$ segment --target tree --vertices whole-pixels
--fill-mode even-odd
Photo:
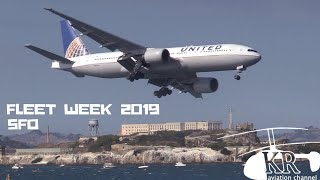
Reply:
[[[226,145],[223,141],[218,141],[218,142],[210,144],[207,146],[213,150],[218,151],[224,148]]]
[[[103,150],[110,151],[111,149],[111,145],[119,143],[119,137],[114,135],[105,135],[103,136],[99,136],[96,142],[93,143],[89,145],[88,150],[91,152],[98,152]]]
[[[225,148],[224,148],[222,149],[221,149],[220,153],[226,155],[231,155],[231,151]]]

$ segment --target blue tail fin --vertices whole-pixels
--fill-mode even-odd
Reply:
[[[64,51],[65,58],[69,58],[81,56],[90,54],[89,53],[82,40],[77,35],[74,29],[71,25],[69,21],[65,20],[64,20],[60,22],[61,24],[61,30],[63,43]]]

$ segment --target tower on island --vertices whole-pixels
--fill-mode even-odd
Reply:
[[[99,135],[99,130],[98,132],[99,128],[99,124],[98,120],[94,119],[90,120],[89,119],[89,123],[88,127],[89,125],[89,130],[90,136],[91,136],[95,137]]]
[[[229,128],[230,130],[234,129],[233,116],[232,108],[230,108],[229,115]]]

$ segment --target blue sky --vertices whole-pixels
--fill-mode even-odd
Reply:
[[[7,125],[6,107],[6,103],[56,103],[61,110],[64,103],[98,103],[113,104],[111,116],[99,116],[101,133],[118,133],[121,123],[130,123],[215,120],[222,120],[226,127],[229,106],[233,108],[235,122],[252,122],[259,128],[278,126],[290,126],[303,127],[309,125],[319,126],[320,75],[319,44],[320,40],[319,1],[280,1],[276,0],[266,1],[245,0],[241,1],[192,1],[188,0],[166,1],[149,1],[145,0],[129,1],[120,0],[116,1],[18,1],[3,1],[0,8],[0,39],[2,56],[0,70],[1,93],[0,100],[0,134],[21,133],[17,131],[8,132]],[[65,13],[120,36],[148,47],[169,47],[191,45],[230,43],[247,45],[256,49],[261,53],[262,58],[260,62],[243,73],[240,81],[233,80],[234,71],[222,72],[201,73],[197,76],[218,78],[220,85],[219,90],[215,93],[204,95],[204,99],[195,99],[187,94],[177,94],[176,90],[173,95],[160,99],[153,97],[153,91],[158,88],[147,84],[146,79],[131,83],[124,79],[102,79],[91,77],[77,78],[70,74],[50,69],[51,62],[23,47],[27,42],[59,54],[63,53],[59,22],[61,18],[44,10],[43,7],[50,7]],[[45,130],[46,125],[51,125],[52,131],[80,133],[87,134],[87,121],[94,116],[64,116],[60,109],[52,116],[38,117],[41,129]],[[120,116],[120,103],[160,103],[161,116]],[[107,49],[99,49],[99,44],[84,36],[85,42],[91,52],[103,52]]]

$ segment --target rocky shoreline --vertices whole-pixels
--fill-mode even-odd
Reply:
[[[77,153],[73,154],[71,153],[55,155],[8,155],[0,158],[0,165],[16,164],[16,163],[24,165],[57,165],[61,164],[70,165],[97,164],[111,163],[116,164],[167,164],[179,162],[188,163],[204,163],[227,162],[240,162],[241,160],[235,158],[235,152],[242,153],[246,151],[247,147],[233,148],[227,148],[232,152],[231,155],[225,155],[220,153],[220,151],[216,151],[209,148],[178,148],[166,147],[164,148],[145,148],[135,149],[124,151],[108,151],[96,153],[87,152],[85,153]]]

